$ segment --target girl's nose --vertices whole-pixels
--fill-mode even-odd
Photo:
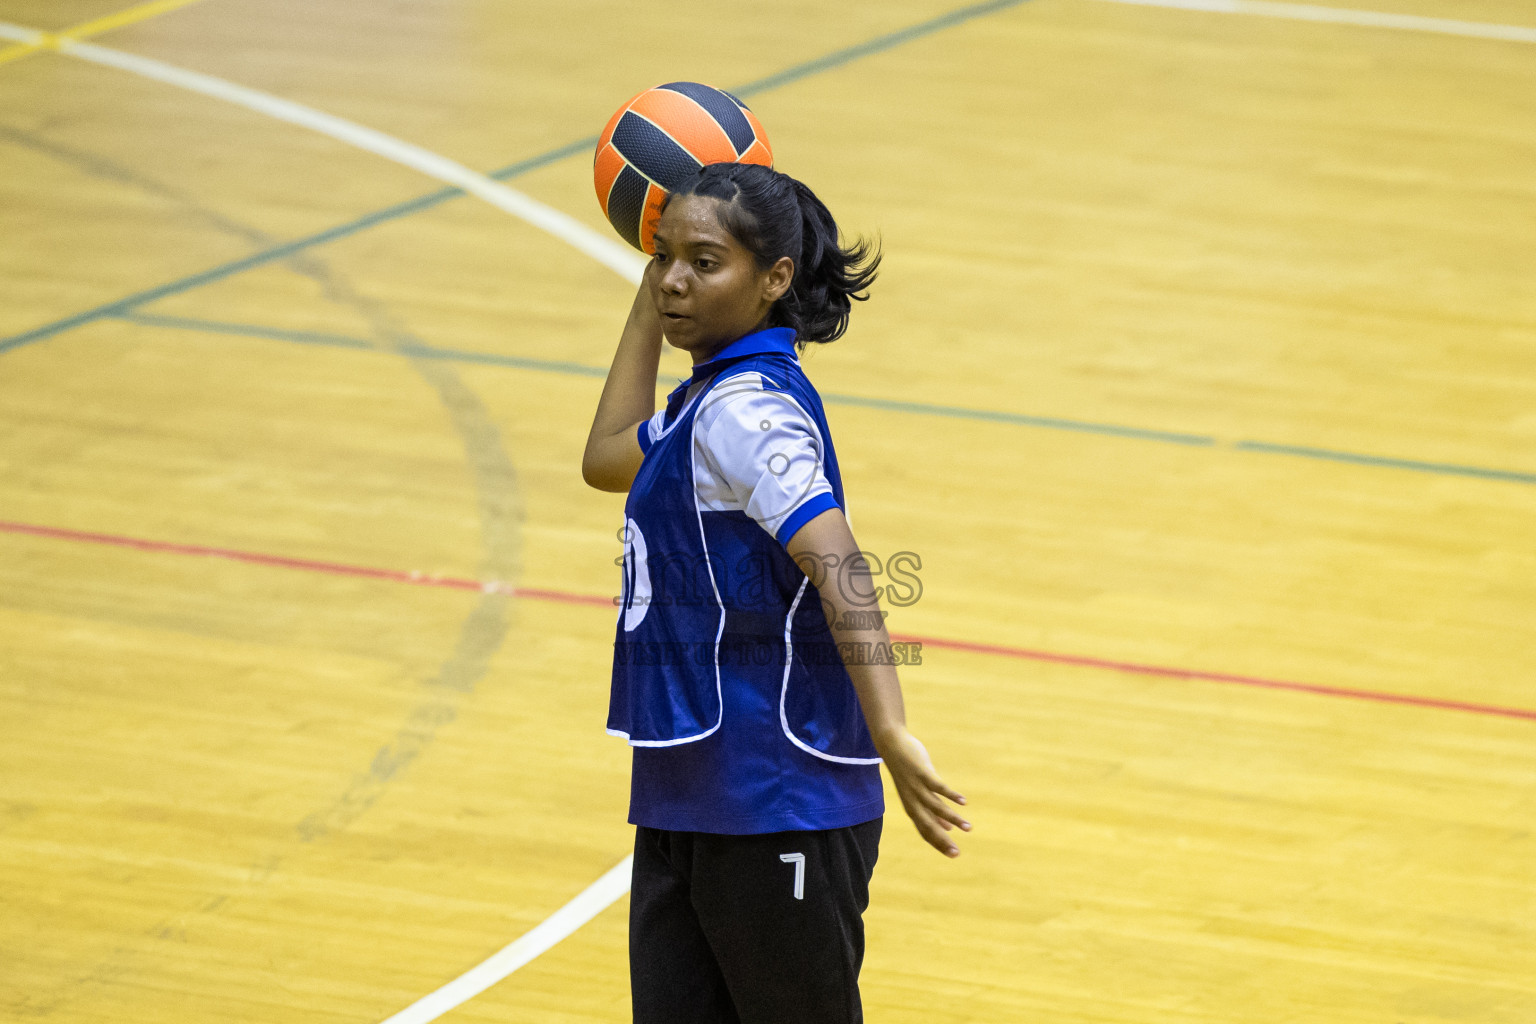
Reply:
[[[660,281],[661,288],[668,293],[679,294],[683,291],[686,285],[686,267],[682,261],[674,259],[669,262],[662,274]]]

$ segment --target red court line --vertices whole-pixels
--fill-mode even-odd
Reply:
[[[497,581],[486,582],[413,571],[389,570],[322,561],[263,554],[230,549],[173,543],[19,523],[0,520],[0,531],[59,539],[102,544],[144,551],[220,558],[252,564],[377,579],[416,585],[505,594],[518,597],[615,607],[614,599],[533,588],[521,588]]]
[[[144,551],[222,558],[252,564],[369,578],[416,585],[505,594],[516,597],[614,608],[614,598],[535,588],[514,587],[499,581],[486,582],[411,571],[392,570],[194,545],[180,544],[26,524],[0,520],[0,532],[109,545]],[[1355,689],[1173,667],[1133,663],[967,641],[891,633],[893,642],[918,642],[925,646],[1171,678],[1194,679],[1255,687],[1536,721],[1536,710],[1524,709],[1368,690]]]
[[[1468,712],[1536,721],[1536,710],[1532,710],[1350,688],[1336,687],[1273,679],[1125,662],[963,641],[891,634],[892,640],[919,641],[925,646],[945,648],[1049,662],[1100,668],[1162,677],[1185,678],[1372,701]]]

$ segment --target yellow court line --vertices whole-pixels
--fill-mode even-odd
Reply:
[[[57,49],[61,41],[87,39],[132,24],[147,20],[196,3],[201,0],[149,0],[118,12],[85,22],[57,32],[40,32],[36,39],[0,49],[0,64],[8,63],[39,51]]]

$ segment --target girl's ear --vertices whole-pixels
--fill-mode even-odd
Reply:
[[[770,304],[776,302],[787,293],[793,280],[795,269],[793,260],[787,256],[779,258],[768,271],[764,283],[764,296]]]

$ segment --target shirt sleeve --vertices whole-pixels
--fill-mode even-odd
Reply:
[[[662,427],[662,422],[666,412],[665,406],[655,412],[650,419],[640,422],[637,429],[638,441],[643,454],[647,453],[654,442],[654,434],[660,431]]]
[[[800,527],[814,517],[838,505],[824,468],[822,439],[816,425],[792,398],[775,391],[748,391],[722,402],[705,436],[707,456],[716,472],[744,511],[781,544],[787,544]]]

